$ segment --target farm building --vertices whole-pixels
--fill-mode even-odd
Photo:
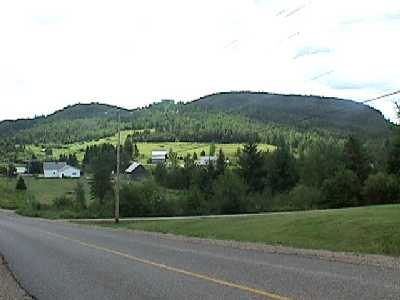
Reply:
[[[160,164],[165,163],[168,157],[168,151],[164,150],[159,150],[155,151],[152,151],[152,155],[151,160],[153,164]]]
[[[16,174],[20,175],[22,174],[26,174],[27,172],[27,167],[25,166],[16,166]]]
[[[197,162],[197,164],[201,166],[205,166],[211,163],[215,163],[217,160],[217,156],[202,156],[204,157],[200,157],[200,158]]]
[[[47,178],[80,178],[81,173],[80,170],[74,167],[70,166],[65,162],[44,162],[43,165],[44,177]]]
[[[148,172],[141,163],[133,162],[125,171],[125,172],[129,177],[130,179],[135,180],[141,180],[148,176]]]

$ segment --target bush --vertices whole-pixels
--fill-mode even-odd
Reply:
[[[26,191],[27,189],[27,187],[23,178],[24,177],[19,177],[16,185],[16,190],[22,191]]]
[[[54,199],[53,206],[58,209],[72,208],[73,207],[73,203],[72,199],[64,195],[59,197],[58,197]]]
[[[239,176],[231,172],[225,172],[225,174],[219,176],[213,185],[213,195],[211,207],[214,213],[219,213],[228,214],[245,212],[247,209],[246,197],[247,187],[244,183]]]
[[[318,204],[323,197],[322,192],[318,189],[313,187],[309,187],[304,185],[298,185],[288,193],[288,201],[291,207],[296,210],[307,210],[314,209],[318,208]]]
[[[322,191],[324,196],[320,204],[322,208],[339,208],[344,207],[355,206],[359,204],[358,200],[360,195],[360,186],[358,178],[352,170],[342,169],[335,173],[335,175],[330,179],[324,180],[322,187]]]
[[[123,186],[121,190],[121,197],[120,208],[121,216],[127,217],[156,216],[170,216],[175,214],[175,204],[167,198],[165,193],[162,192],[158,185],[150,178],[141,182],[132,182]]]
[[[84,186],[82,182],[80,181],[78,181],[76,186],[75,188],[76,206],[78,210],[85,209],[87,208],[86,201]]]
[[[207,200],[204,193],[197,187],[196,186],[186,193],[185,194],[185,198],[186,200],[184,206],[184,211],[186,215],[201,215],[209,213],[208,205],[207,204]]]
[[[362,192],[363,198],[366,204],[378,204],[399,203],[400,188],[399,187],[400,182],[394,175],[390,175],[380,172],[379,173],[370,175],[365,182]]]

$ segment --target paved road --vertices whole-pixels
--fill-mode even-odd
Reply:
[[[38,299],[217,299],[361,299],[400,299],[400,270],[368,266],[360,266],[291,255],[273,254],[252,250],[243,250],[222,246],[163,238],[151,235],[106,229],[85,227],[22,217],[0,212],[0,251],[8,261],[11,269],[29,293]]]

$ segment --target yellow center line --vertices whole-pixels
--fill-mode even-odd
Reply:
[[[291,300],[290,298],[282,296],[263,290],[231,282],[216,278],[210,276],[181,269],[173,267],[131,255],[118,251],[82,241],[80,240],[65,236],[47,231],[36,229],[36,230],[47,234],[56,237],[61,238],[65,240],[71,241],[90,248],[102,251],[126,258],[143,264],[152,266],[156,268],[173,272],[191,277],[200,279],[220,285],[228,287],[233,288],[270,299],[275,300]]]

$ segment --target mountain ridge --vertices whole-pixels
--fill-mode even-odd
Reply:
[[[214,125],[221,127],[218,121],[218,115],[223,116],[227,122],[234,122],[238,128],[242,122],[244,127],[249,122],[258,124],[254,128],[277,126],[283,126],[301,131],[328,132],[339,136],[343,136],[351,134],[376,138],[388,136],[390,130],[394,125],[384,117],[380,111],[364,104],[353,101],[333,97],[309,96],[290,94],[278,94],[265,92],[237,91],[210,94],[188,102],[175,102],[171,100],[165,100],[133,109],[129,109],[101,102],[81,103],[69,105],[50,114],[32,118],[12,120],[4,120],[0,122],[0,137],[17,137],[22,141],[34,142],[36,137],[40,137],[40,130],[46,133],[54,130],[50,126],[58,126],[57,132],[63,135],[64,131],[68,131],[70,136],[62,142],[71,142],[80,141],[91,138],[99,138],[113,133],[116,129],[116,112],[120,110],[123,127],[133,126],[137,129],[156,128],[160,132],[169,132],[169,139],[173,139],[173,132],[178,133],[182,131],[196,131],[203,121],[208,122],[211,118]],[[82,138],[72,131],[82,130]],[[46,136],[50,140],[55,143],[56,133],[52,137]],[[192,132],[191,140],[195,140],[196,132]],[[184,120],[189,120],[191,124],[186,127]],[[225,130],[230,130],[229,124],[224,124]],[[214,130],[210,126],[207,130]]]

